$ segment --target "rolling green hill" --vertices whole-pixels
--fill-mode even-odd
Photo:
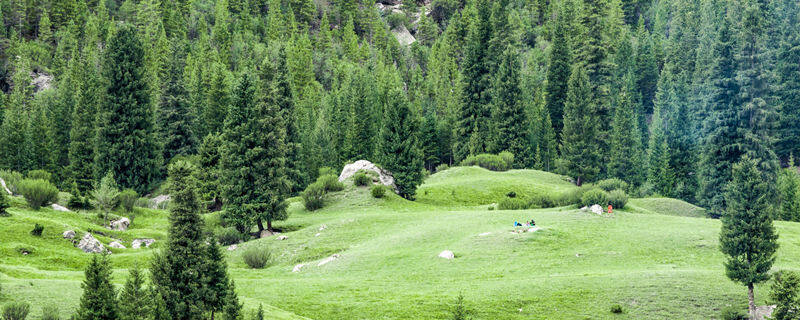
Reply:
[[[332,195],[327,208],[307,213],[296,198],[291,202],[289,219],[276,225],[285,230],[286,240],[269,237],[242,244],[235,251],[226,251],[229,267],[247,312],[263,303],[271,319],[447,319],[456,296],[462,294],[475,319],[708,319],[718,317],[721,307],[746,302],[746,289],[729,281],[723,273],[722,256],[717,247],[719,220],[693,217],[695,209],[670,199],[634,199],[629,210],[616,210],[611,216],[598,216],[572,208],[507,211],[462,206],[487,202],[509,188],[537,192],[559,192],[572,187],[558,176],[530,170],[495,173],[476,168],[454,168],[432,176],[420,189],[420,203],[409,202],[393,195],[382,199],[371,198],[368,188],[357,188],[348,183],[346,190]],[[69,312],[77,306],[83,267],[89,255],[81,252],[60,236],[66,228],[99,229],[93,214],[27,210],[17,199],[10,218],[0,218],[0,269],[3,294],[0,303],[16,300],[34,301],[33,314],[39,313],[41,307],[52,303]],[[800,223],[776,222],[781,244],[775,269],[800,269]],[[166,211],[137,209],[137,216],[130,231],[107,234],[126,240],[144,236],[165,239]],[[111,256],[116,283],[123,283],[127,269],[136,263],[146,264],[159,243],[147,250],[118,249]],[[263,270],[247,269],[240,256],[248,246],[267,246],[273,251],[274,263]],[[535,219],[542,230],[531,233],[513,233],[512,221]],[[463,190],[464,201],[447,207],[451,197],[436,190]],[[28,234],[35,222],[46,224],[41,240]],[[767,284],[757,287],[758,304],[765,304]],[[456,259],[448,260],[436,257],[442,250],[453,250]],[[33,247],[34,253],[24,256],[14,250],[19,246]],[[626,311],[619,315],[611,314],[609,307],[619,303]],[[320,266],[320,261],[337,253],[339,258]],[[468,197],[465,184],[475,185]],[[298,273],[291,270],[299,264],[305,264]],[[483,200],[465,200],[483,194]],[[107,245],[110,237],[98,237]]]

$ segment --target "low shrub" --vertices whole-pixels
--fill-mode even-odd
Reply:
[[[23,179],[23,175],[19,172],[8,170],[0,170],[0,178],[2,178],[6,184],[6,186],[12,193],[16,195],[20,193],[18,189],[18,185]]]
[[[316,182],[307,186],[307,188],[302,192],[301,196],[304,202],[305,208],[309,211],[313,211],[322,208],[324,205],[326,192],[324,186],[320,182]]]
[[[226,228],[220,228],[215,230],[215,234],[219,243],[226,246],[238,243],[242,240],[242,235],[239,231],[232,227]]]
[[[44,306],[42,310],[43,314],[41,319],[44,320],[60,320],[60,317],[59,312],[57,307],[53,306]]]
[[[25,302],[14,302],[6,304],[3,308],[3,320],[22,320],[26,319],[29,313],[30,309],[30,305]]]
[[[623,313],[623,309],[621,305],[617,304],[615,304],[611,306],[610,310],[612,313],[619,314]]]
[[[527,202],[521,199],[517,198],[511,198],[507,197],[503,199],[498,203],[498,210],[520,210],[527,209]]]
[[[579,187],[581,188],[576,188],[566,192],[560,194],[555,197],[556,206],[581,205],[582,203],[582,198],[585,193],[591,189],[587,187]]]
[[[67,207],[71,209],[82,209],[87,210],[92,209],[91,200],[87,197],[73,194],[70,198],[67,204]]]
[[[20,192],[24,197],[32,209],[37,210],[43,206],[58,201],[58,189],[49,182],[45,180],[38,179],[34,180],[26,179],[20,182],[18,187]]]
[[[383,185],[374,185],[371,189],[371,193],[374,198],[381,198],[385,195],[387,187]]]
[[[514,154],[508,151],[503,151],[498,154],[499,157],[505,162],[509,169],[513,166],[513,165],[515,157]]]
[[[35,180],[39,179],[48,181],[49,182],[53,182],[52,179],[52,174],[48,172],[45,170],[31,170],[26,174],[26,178],[28,179]]]
[[[546,194],[544,195],[538,194],[534,194],[529,197],[528,204],[528,208],[551,208],[560,206],[555,197]]]
[[[581,197],[581,206],[591,206],[596,204],[601,206],[605,206],[608,202],[608,193],[601,189],[597,188],[593,188],[585,192]]]
[[[507,193],[506,196],[510,198],[515,198],[517,194],[516,193],[515,191],[511,191]]]
[[[609,191],[608,196],[608,202],[612,207],[616,209],[620,209],[624,208],[628,201],[628,197],[624,190],[619,189]]]
[[[474,156],[469,156],[461,162],[461,166],[479,166],[486,169],[494,171],[505,171],[509,169],[509,164],[504,161],[502,157],[498,155],[488,154],[481,154]]]
[[[0,216],[7,216],[9,212],[5,211],[10,207],[10,202],[8,198],[9,198],[7,194],[4,190],[0,190]]]
[[[335,173],[333,169],[329,167],[320,167],[318,170],[318,177],[324,176],[327,175],[335,175]]]
[[[344,184],[338,181],[338,177],[329,173],[328,175],[322,175],[317,179],[317,183],[321,184],[326,192],[331,192],[342,191],[344,188]]]
[[[357,186],[365,186],[369,185],[372,181],[371,177],[366,174],[366,173],[362,171],[358,171],[354,176],[354,185]]]
[[[117,199],[120,206],[126,212],[132,212],[135,204],[139,197],[138,193],[132,189],[126,189],[118,194]]]
[[[449,165],[447,164],[441,164],[435,167],[435,172],[441,172],[446,170],[449,169]]]
[[[615,190],[620,190],[627,191],[629,186],[627,182],[617,178],[610,178],[612,179],[607,179],[599,181],[593,184],[595,187],[599,188],[608,192]]]
[[[243,260],[250,268],[257,269],[262,269],[270,263],[271,259],[271,251],[267,248],[260,247],[256,246],[251,246],[246,249],[242,255]]]
[[[726,320],[747,320],[748,316],[742,310],[742,309],[732,306],[728,306],[728,307],[722,309],[721,314],[721,319]]]
[[[796,319],[797,310],[800,310],[800,301],[796,298],[800,288],[800,275],[794,272],[784,270],[775,273],[769,296],[776,306],[772,314],[773,319]]]
[[[33,236],[39,237],[41,236],[43,232],[44,226],[40,225],[41,224],[36,223],[33,230],[29,233]]]
[[[397,28],[401,26],[405,26],[408,22],[408,20],[407,16],[403,13],[391,13],[387,18],[387,22],[391,29],[393,29]]]

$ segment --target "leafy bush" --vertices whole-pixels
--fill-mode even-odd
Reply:
[[[408,22],[408,20],[407,16],[403,13],[391,13],[387,18],[387,22],[391,29],[393,29],[397,28],[401,26],[405,26]]]
[[[603,190],[598,188],[594,188],[587,191],[581,196],[581,205],[586,206],[591,206],[596,204],[598,205],[605,206],[608,202],[608,193]]]
[[[41,180],[45,180],[49,182],[52,182],[52,174],[44,170],[31,170],[26,174],[26,178],[28,179],[35,180],[39,179]]]
[[[242,235],[239,231],[232,227],[227,228],[220,228],[215,231],[215,234],[219,243],[226,246],[238,243],[242,239]]]
[[[747,320],[748,316],[739,308],[731,306],[722,309],[721,316],[722,320]]]
[[[521,199],[517,198],[511,198],[507,197],[503,199],[498,203],[498,210],[520,210],[527,209],[527,202]]]
[[[136,202],[139,197],[138,193],[134,190],[129,188],[124,190],[118,194],[117,199],[119,204],[125,212],[132,212],[134,206]]]
[[[3,320],[22,320],[26,319],[28,314],[30,310],[30,305],[25,302],[15,302],[7,304],[3,307]]]
[[[607,179],[596,182],[594,186],[604,190],[608,192],[615,190],[620,190],[627,191],[629,186],[627,182],[617,178],[610,178],[612,179]]]
[[[107,222],[109,213],[116,207],[119,193],[112,173],[110,171],[105,177],[101,179],[100,185],[96,189],[91,192],[93,199],[92,204],[99,209],[101,208],[104,222]]]
[[[338,181],[338,177],[334,175],[330,174],[321,176],[317,179],[317,183],[321,184],[326,192],[331,192],[342,191],[344,188],[344,184]]]
[[[447,164],[441,164],[435,167],[435,172],[441,172],[446,170],[449,169],[449,165]]]
[[[365,186],[369,185],[372,181],[371,177],[366,174],[366,173],[362,171],[358,171],[354,176],[354,185],[359,186]]]
[[[262,269],[270,263],[271,257],[271,252],[268,248],[264,248],[256,246],[249,246],[245,251],[242,256],[243,260],[250,268],[257,269]]]
[[[34,180],[26,179],[20,182],[18,186],[20,192],[24,197],[32,209],[37,210],[43,206],[58,201],[58,189],[49,182],[45,180],[38,179]]]
[[[305,208],[309,211],[313,211],[322,208],[324,205],[326,192],[324,186],[320,182],[316,182],[307,186],[307,188],[302,192],[301,196],[304,202]]]
[[[18,187],[18,184],[24,179],[21,173],[15,171],[5,170],[0,170],[0,176],[5,182],[8,189],[14,194],[20,194]]]
[[[335,175],[335,173],[333,169],[329,167],[320,167],[318,170],[318,177],[324,176],[327,175]]]
[[[41,224],[36,223],[33,230],[29,233],[33,236],[40,237],[43,232],[44,226],[40,225]]]
[[[10,207],[10,202],[7,194],[4,190],[0,190],[0,216],[7,216],[8,214],[9,213],[5,210]]]
[[[71,198],[70,198],[68,202],[67,207],[71,209],[82,209],[87,210],[92,208],[91,202],[90,201],[88,197],[81,196],[79,195],[73,194]]]
[[[510,198],[515,198],[517,194],[516,193],[515,191],[511,191],[507,193],[506,196]]]
[[[513,165],[515,157],[514,154],[508,151],[503,151],[498,154],[499,157],[505,162],[509,169],[513,166]]]
[[[610,310],[612,313],[619,314],[623,313],[623,309],[621,305],[617,304],[615,304],[611,306]]]
[[[576,188],[563,193],[559,194],[554,198],[555,206],[580,205],[582,204],[582,198],[585,193],[591,189],[587,187],[582,187],[580,188]]]
[[[387,187],[383,185],[379,184],[380,185],[374,185],[371,189],[371,193],[374,198],[381,198],[385,195]]]
[[[498,155],[488,154],[481,154],[474,156],[469,156],[461,162],[461,166],[474,166],[476,165],[492,171],[505,171],[509,169],[509,164],[504,161],[502,157]]]
[[[800,301],[798,301],[798,295],[800,292],[800,277],[797,273],[789,271],[780,271],[775,274],[770,293],[770,297],[775,304],[776,307],[772,315],[773,319],[795,319],[797,310],[800,310]]]
[[[59,320],[60,318],[59,312],[57,307],[53,306],[44,306],[42,310],[43,314],[42,316],[42,320]]]
[[[624,208],[628,201],[628,197],[625,191],[618,189],[608,192],[608,202],[612,207],[616,209],[620,209]]]

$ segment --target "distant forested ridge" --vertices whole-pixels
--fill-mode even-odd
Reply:
[[[350,160],[367,159],[392,168],[411,180],[403,195],[411,199],[423,169],[432,171],[441,164],[456,165],[470,156],[511,152],[514,168],[533,168],[565,174],[579,184],[615,177],[627,181],[639,196],[656,194],[678,198],[709,208],[716,217],[725,209],[724,188],[731,179],[733,165],[745,157],[754,161],[763,179],[783,192],[769,192],[784,202],[797,199],[797,173],[786,169],[800,151],[800,8],[795,0],[421,0],[57,0],[1,0],[0,5],[0,120],[0,169],[20,171],[48,170],[59,189],[85,195],[109,171],[121,188],[132,188],[142,195],[152,191],[166,179],[166,165],[184,158],[199,167],[201,198],[219,209],[223,200],[257,202],[264,220],[280,219],[284,197],[298,193],[317,178],[320,167],[339,168]],[[264,187],[260,200],[248,198],[247,182]],[[790,212],[780,217],[800,220],[800,215]]]

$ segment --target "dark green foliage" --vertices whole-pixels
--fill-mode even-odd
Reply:
[[[9,303],[3,306],[3,320],[25,320],[29,314],[30,308],[30,304],[23,302],[16,302],[12,303]]]
[[[235,292],[235,284],[233,280],[230,280],[228,287],[227,294],[225,298],[225,304],[223,309],[224,315],[224,320],[239,320],[242,315],[242,310],[243,306],[239,303],[237,294]]]
[[[171,187],[170,194],[172,198],[172,204],[170,210],[170,219],[169,236],[165,248],[154,257],[150,271],[153,288],[163,299],[171,319],[200,319],[203,314],[203,269],[206,262],[207,251],[203,234],[203,221],[199,215],[200,208],[194,187],[195,183],[192,179],[192,174],[195,169],[190,163],[183,161],[178,161],[170,166],[168,183]]]
[[[772,314],[772,319],[779,320],[790,320],[800,318],[800,300],[797,298],[800,293],[800,276],[793,272],[789,271],[781,271],[774,274],[774,281],[771,286],[770,298],[776,307]]]
[[[287,64],[285,50],[280,50],[274,65],[267,68],[270,71],[274,70],[274,74],[266,76],[272,78],[268,88],[270,93],[267,98],[267,103],[276,106],[281,117],[285,132],[282,143],[285,143],[281,148],[285,149],[285,166],[283,170],[290,184],[290,192],[293,194],[300,191],[306,183],[305,168],[304,162],[300,150],[300,143],[301,139],[299,129],[297,123],[298,112],[295,105],[295,98],[290,81],[290,73]]]
[[[261,304],[260,303],[257,311],[253,317],[252,320],[264,320],[264,314],[263,305]]]
[[[272,259],[272,255],[269,248],[252,245],[247,248],[242,255],[243,260],[250,268],[255,269],[261,269],[268,265]]]
[[[104,68],[107,87],[105,97],[97,115],[97,134],[95,142],[95,176],[97,180],[108,172],[113,172],[119,185],[123,187],[135,189],[139,193],[146,193],[159,178],[161,163],[161,152],[157,142],[151,98],[144,68],[144,51],[136,29],[129,25],[123,25],[109,41],[104,62]]]
[[[197,139],[193,130],[194,126],[194,114],[190,108],[188,97],[188,92],[184,84],[185,52],[182,43],[178,42],[173,45],[168,63],[169,69],[163,94],[159,103],[159,125],[161,140],[163,144],[163,158],[167,163],[174,157],[180,155],[188,155],[193,153],[197,144]]]
[[[372,178],[365,173],[360,171],[356,173],[353,177],[355,186],[366,186],[372,183]]]
[[[385,186],[381,184],[379,184],[371,187],[370,191],[372,196],[375,198],[383,198],[388,188],[388,187]]]
[[[290,182],[287,176],[286,161],[285,126],[278,106],[268,102],[256,94],[257,81],[250,73],[245,73],[237,84],[224,126],[221,163],[223,169],[222,180],[224,186],[225,210],[223,217],[227,223],[234,226],[242,233],[248,232],[253,225],[258,225],[259,231],[264,230],[263,221],[267,222],[267,229],[272,230],[272,221],[283,220],[288,217],[285,200],[290,190]]]
[[[621,305],[617,304],[613,304],[610,309],[611,313],[618,314],[619,314],[623,313],[623,309]]]
[[[575,179],[576,185],[581,186],[583,182],[592,180],[601,172],[601,152],[597,136],[599,132],[597,127],[600,120],[596,116],[594,101],[591,96],[591,87],[588,83],[589,79],[583,67],[574,67],[569,82],[569,88],[565,105],[561,149],[562,159],[561,170],[567,175]]]
[[[748,316],[742,311],[740,307],[733,306],[729,306],[727,307],[722,309],[721,315],[721,319],[726,320],[747,320]]]
[[[628,181],[636,185],[641,184],[644,179],[643,156],[641,134],[635,108],[627,89],[620,93],[618,104],[615,106],[612,122],[610,145],[610,151],[608,167],[608,176],[615,177]]]
[[[588,206],[597,205],[604,206],[608,204],[609,194],[605,191],[601,189],[594,188],[587,191],[582,194],[581,199],[581,206]]]
[[[608,203],[615,209],[620,209],[624,208],[628,201],[628,197],[626,193],[620,189],[616,189],[608,192]]]
[[[422,183],[423,178],[424,161],[422,151],[420,147],[418,134],[419,126],[419,117],[412,112],[404,96],[398,87],[394,87],[391,91],[387,100],[390,104],[385,106],[383,120],[384,127],[381,131],[380,162],[385,169],[392,173],[398,190],[398,194],[407,199],[414,199],[417,186]]]
[[[339,181],[337,176],[332,174],[321,175],[316,181],[321,184],[325,192],[336,192],[344,190],[344,184]]]
[[[319,209],[323,207],[325,202],[326,190],[324,185],[318,181],[314,183],[308,185],[304,191],[301,194],[306,210],[313,211]]]
[[[85,279],[81,286],[83,290],[83,294],[80,303],[75,319],[80,320],[114,320],[119,319],[119,312],[117,304],[117,294],[113,285],[110,281],[112,270],[106,254],[103,255],[94,255],[91,260],[85,271]]]
[[[513,46],[509,46],[502,55],[502,58],[493,88],[494,92],[492,111],[492,135],[488,150],[492,152],[500,152],[507,151],[515,155],[524,155],[527,151],[527,130],[528,122],[527,113],[521,100],[520,79],[519,73],[520,65],[517,57],[518,53]],[[519,168],[523,166],[521,162],[515,163],[511,162],[507,165]]]
[[[238,243],[242,240],[242,235],[239,231],[234,228],[222,228],[215,231],[215,233],[218,242],[222,245],[230,245]]]
[[[230,298],[237,299],[235,291],[227,273],[227,265],[220,246],[212,242],[205,246],[205,259],[204,263],[201,267],[201,272],[203,276],[203,295],[205,308],[213,313],[220,312],[225,312]]]
[[[594,186],[609,192],[615,190],[628,190],[629,184],[621,179],[615,178],[605,179],[597,182],[593,184]]]
[[[461,166],[479,166],[486,169],[494,171],[505,171],[510,169],[511,165],[504,160],[500,155],[488,154],[480,154],[473,156],[469,156],[461,162]]]
[[[145,280],[145,276],[137,263],[133,268],[129,270],[129,274],[124,285],[122,290],[119,295],[119,320],[125,320],[146,319],[149,314],[150,303],[146,289],[144,286]]]
[[[36,223],[30,233],[33,236],[37,237],[41,237],[42,234],[44,229],[44,226],[40,225],[41,224]]]
[[[136,201],[139,197],[135,190],[131,189],[126,189],[119,193],[117,197],[120,207],[124,209],[128,213],[132,212]]]
[[[659,195],[668,197],[673,195],[674,189],[674,173],[669,162],[671,149],[670,151],[662,124],[662,114],[660,109],[656,108],[652,127],[652,131],[647,152],[647,182],[653,187],[653,191]]]
[[[777,218],[781,220],[790,221],[800,221],[800,177],[794,167],[790,167],[780,171],[778,177],[778,181],[777,189],[779,193],[780,205],[777,209]]]
[[[221,173],[220,158],[221,160],[220,149],[223,142],[220,134],[213,133],[206,136],[203,140],[198,149],[198,169],[194,175],[198,184],[198,191],[200,199],[209,211],[219,211],[222,207],[222,198]]]
[[[26,175],[26,179],[35,180],[44,180],[53,183],[52,179],[52,174],[51,174],[45,170],[30,170]]]
[[[455,303],[452,310],[452,320],[466,320],[471,319],[470,315],[470,311],[468,311],[464,304],[464,298],[462,294],[460,294],[456,299]]]
[[[31,208],[38,211],[42,206],[57,202],[58,198],[58,189],[48,181],[44,180],[36,180],[27,179],[20,181],[18,189],[26,200]]]
[[[519,210],[528,209],[528,203],[522,199],[518,198],[514,198],[506,197],[501,200],[498,204],[497,207],[498,210]]]
[[[722,226],[720,234],[720,250],[726,255],[725,268],[726,275],[732,280],[748,287],[751,314],[755,309],[753,294],[754,285],[769,279],[769,272],[775,260],[775,253],[778,247],[777,240],[778,236],[773,225],[773,207],[767,193],[771,190],[768,181],[764,181],[755,161],[745,156],[742,161],[733,166],[732,179],[726,188],[725,198],[726,208],[725,213],[721,218]]]
[[[7,216],[8,214],[7,209],[11,207],[10,200],[9,202],[9,197],[5,191],[6,190],[0,190],[0,216]]]
[[[572,67],[572,49],[570,45],[570,35],[568,31],[570,21],[567,10],[562,8],[555,19],[554,26],[552,44],[549,60],[549,67],[547,71],[546,102],[546,108],[549,113],[553,128],[556,134],[557,139],[560,139],[561,133],[563,126],[563,118],[564,108],[567,96],[568,84]]]

